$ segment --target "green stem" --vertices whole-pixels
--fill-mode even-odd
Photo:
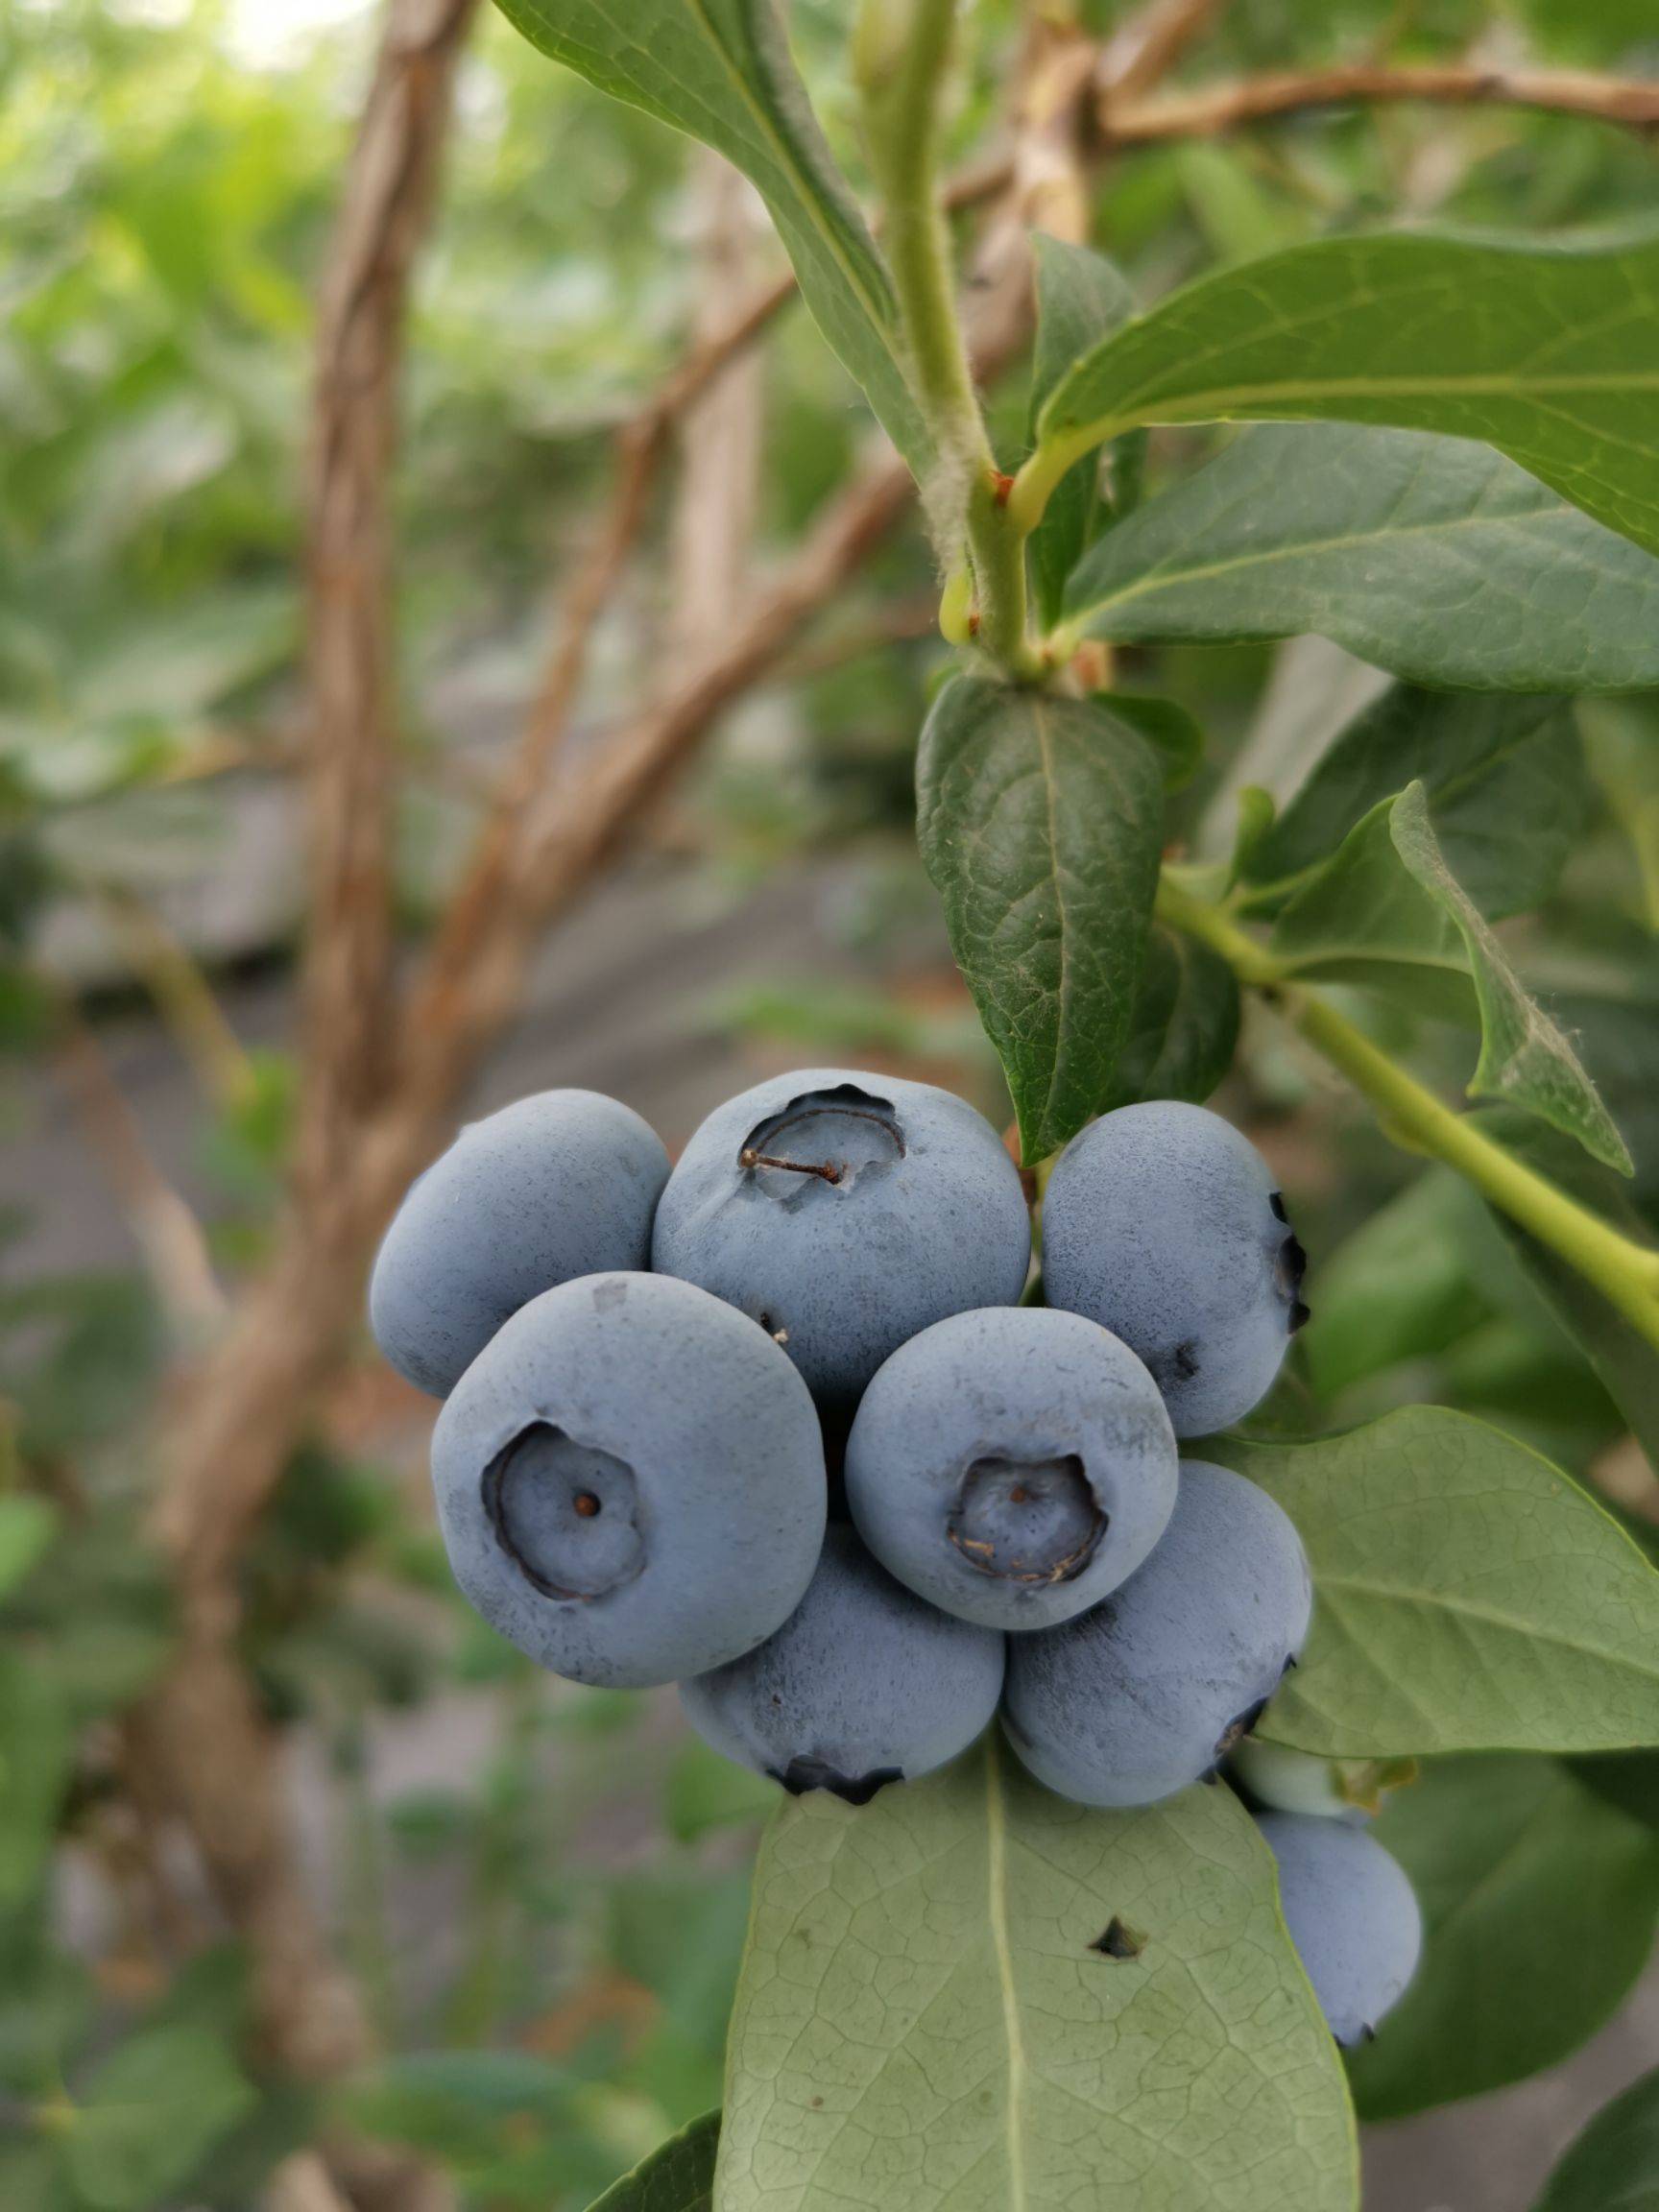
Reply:
[[[1166,878],[1160,885],[1156,910],[1169,925],[1203,940],[1225,958],[1242,982],[1265,990],[1285,1019],[1376,1107],[1386,1133],[1405,1146],[1443,1160],[1533,1238],[1558,1255],[1659,1348],[1659,1254],[1624,1237],[1492,1139],[1468,1116],[1454,1112],[1412,1077],[1330,1002],[1311,989],[1284,983],[1282,966],[1227,915]]]
[[[977,641],[993,657],[1021,673],[1033,665],[1027,639],[1023,534],[1009,520],[1006,493],[989,441],[956,309],[950,237],[939,189],[941,99],[955,26],[956,0],[863,0],[853,48],[870,155],[883,199],[883,237],[909,350],[911,380],[939,453],[939,481],[924,487],[929,506],[967,537],[977,587]]]

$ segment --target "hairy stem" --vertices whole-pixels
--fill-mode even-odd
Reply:
[[[956,0],[863,0],[854,45],[869,153],[883,201],[883,236],[904,329],[913,387],[938,451],[938,481],[923,488],[946,534],[945,554],[955,556],[950,538],[959,531],[966,537],[976,582],[977,640],[988,653],[1017,671],[1028,666],[1023,534],[1013,526],[1006,508],[1007,481],[999,474],[985,428],[955,303],[950,247],[939,180],[942,94],[954,34]]]
[[[1202,940],[1227,959],[1241,982],[1268,991],[1283,1017],[1372,1103],[1386,1133],[1403,1145],[1444,1161],[1526,1231],[1560,1257],[1659,1347],[1659,1254],[1623,1236],[1489,1137],[1471,1118],[1449,1109],[1315,990],[1286,983],[1272,955],[1219,909],[1165,878],[1158,892],[1157,912],[1169,925]]]

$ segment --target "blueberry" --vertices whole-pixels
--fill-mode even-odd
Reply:
[[[1114,1590],[1145,1560],[1168,1521],[1176,1498],[1177,1452],[1167,1416],[1146,1369],[1116,1337],[1078,1315],[1029,1308],[996,1308],[953,1315],[916,1335],[883,1363],[860,1404],[846,1453],[849,1507],[864,1539],[889,1571],[932,1603],[965,1620],[1010,1630],[1034,1630],[1069,1620]]]
[[[457,1583],[486,1620],[530,1657],[558,1673],[603,1686],[640,1686],[677,1679],[733,1660],[773,1633],[793,1611],[809,1584],[825,1534],[826,1479],[819,1426],[808,1393],[783,1355],[741,1314],[689,1285],[645,1274],[612,1272],[584,1277],[541,1293],[510,1318],[469,1368],[445,1404],[433,1433],[432,1464],[441,1526]]]
[[[1101,1807],[1147,1805],[1211,1774],[1257,1719],[1302,1646],[1310,1618],[1311,1591],[1306,1559],[1293,1525],[1267,1494],[1233,1471],[1199,1461],[1183,1461],[1173,1514],[1150,1557],[1116,1593],[1074,1621],[1011,1642],[1004,1706],[1007,1731],[1019,1756],[1038,1779],[1064,1796]]]
[[[971,1307],[1013,1304],[1021,1294],[1030,1262],[1029,1220],[1018,1171],[994,1129],[961,1099],[929,1085],[840,1070],[805,1070],[765,1082],[718,1108],[697,1130],[670,1178],[657,1214],[652,1265],[699,1285],[740,1309],[777,1337],[826,1407],[849,1408],[884,1358],[928,1324]]]
[[[616,1100],[581,1090],[555,1090],[528,1097],[463,1129],[449,1148],[411,1188],[386,1234],[373,1268],[369,1296],[371,1327],[385,1358],[408,1380],[436,1396],[445,1396],[509,1316],[540,1292],[573,1278],[607,1269],[642,1269],[648,1264],[652,1216],[669,1169],[666,1151],[643,1118]]]
[[[1230,1774],[1248,1800],[1265,1810],[1362,1822],[1367,1815],[1342,1793],[1340,1769],[1335,1764],[1265,1740],[1247,1738],[1238,1744],[1231,1761]]]
[[[768,1775],[795,1793],[822,1788],[860,1806],[887,1782],[925,1774],[961,1753],[980,1735],[995,1714],[1004,1672],[1003,1641],[997,1633],[948,1618],[918,1599],[874,1562],[850,1527],[830,1527],[813,1581],[797,1610],[772,1637],[745,1656],[680,1686],[685,1712],[702,1737],[723,1756]]]
[[[1314,1816],[1270,1812],[1260,1816],[1259,1826],[1278,1863],[1281,1911],[1333,2036],[1346,2048],[1368,2038],[1405,1991],[1416,1968],[1423,1941],[1420,1910],[1408,1878],[1388,1852],[1363,1828]]]
[[[1163,1393],[1178,1436],[1209,1435],[1241,1418],[1264,1396],[1278,1373],[1290,1336],[1308,1316],[1300,1295],[1305,1261],[1267,1166],[1246,1140],[1217,1116],[1191,1104],[1162,1100],[1124,1107],[1087,1126],[1062,1155],[1049,1180],[1043,1208],[1043,1273],[1049,1305],[1089,1316],[1120,1336],[1149,1368]]]

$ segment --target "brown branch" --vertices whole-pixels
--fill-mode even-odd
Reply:
[[[1214,135],[1250,124],[1326,108],[1408,101],[1462,106],[1505,105],[1558,115],[1589,118],[1638,131],[1659,130],[1659,83],[1586,72],[1494,68],[1476,64],[1393,66],[1358,64],[1318,70],[1267,73],[1145,101],[1125,98],[1120,86],[1102,86],[1097,103],[1097,124],[1103,151]]]
[[[185,1346],[204,1341],[224,1318],[225,1303],[209,1256],[204,1234],[190,1208],[156,1164],[139,1126],[96,1037],[67,995],[58,994],[56,1071],[80,1120],[88,1148],[100,1163],[137,1245],[174,1332]]]
[[[308,483],[307,606],[312,894],[303,990],[308,1070],[297,1159],[301,1191],[323,1191],[348,1167],[349,1133],[384,1084],[392,1013],[391,797],[395,760],[390,493],[411,270],[429,225],[450,108],[454,68],[477,0],[392,0],[346,183],[322,288]]]

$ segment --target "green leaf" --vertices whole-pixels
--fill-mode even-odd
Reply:
[[[1354,980],[1400,998],[1409,1009],[1459,1019],[1467,1013],[1471,984],[1482,1043],[1467,1095],[1507,1100],[1577,1141],[1592,1157],[1627,1174],[1631,1165],[1623,1141],[1567,1039],[1527,992],[1484,919],[1447,867],[1434,832],[1424,786],[1414,782],[1394,801],[1381,803],[1352,830],[1336,853],[1287,903],[1275,924],[1270,947],[1287,974]]]
[[[1594,1158],[1629,1175],[1632,1164],[1621,1135],[1566,1039],[1526,992],[1477,908],[1447,867],[1434,833],[1423,786],[1414,782],[1395,802],[1389,818],[1393,842],[1407,869],[1455,924],[1466,946],[1480,1012],[1482,1046],[1469,1095],[1505,1098],[1577,1141]]]
[[[206,2152],[248,2114],[257,2099],[226,2046],[212,2034],[192,2027],[168,2027],[141,2032],[119,2046],[96,2072],[77,2108],[64,2146],[65,2162],[79,2192],[97,2212],[144,2212],[184,2181]]]
[[[1192,284],[1128,325],[1073,367],[1044,406],[1043,442],[1081,448],[1138,422],[1334,419],[1433,431],[1488,442],[1599,521],[1654,551],[1659,542],[1659,233],[1649,232],[1611,247],[1523,244],[1398,233],[1314,241]]]
[[[1164,697],[1113,691],[1095,694],[1099,704],[1117,718],[1129,724],[1158,749],[1161,757],[1166,790],[1176,791],[1188,785],[1201,764],[1204,752],[1204,733],[1193,716],[1176,702]]]
[[[1107,1091],[1135,1001],[1159,865],[1164,789],[1158,752],[1098,703],[1060,698],[958,676],[939,696],[922,735],[918,765],[918,830],[924,865],[943,899],[952,949],[1008,1077],[1026,1162],[1033,1165],[1066,1142],[1098,1107]]]
[[[11,1648],[0,1652],[0,1911],[21,1905],[32,1896],[50,1858],[59,1815],[68,1789],[75,1757],[75,1732],[64,1696],[56,1679],[30,1657]]]
[[[1492,1217],[1549,1308],[1585,1357],[1659,1474],[1659,1355],[1650,1339],[1561,1258],[1530,1237],[1498,1209],[1491,1209]],[[1481,1122],[1505,1147],[1519,1154],[1640,1245],[1650,1241],[1649,1233],[1621,1182],[1558,1136],[1508,1109],[1488,1110]]]
[[[1588,1790],[1556,1760],[1486,1756],[1433,1764],[1416,1786],[1391,1796],[1374,1830],[1412,1878],[1425,1916],[1425,1952],[1417,1977],[1372,2044],[1352,2055],[1351,2074],[1362,2116],[1379,2121],[1494,2089],[1554,2065],[1586,2040],[1616,2010],[1647,1961],[1659,1909],[1659,1838]]]
[[[0,1495],[0,1599],[21,1583],[45,1552],[57,1530],[58,1515],[49,1502],[36,1497],[21,1495]]]
[[[1342,730],[1246,858],[1253,882],[1273,886],[1320,867],[1374,805],[1420,781],[1445,864],[1483,915],[1495,919],[1534,907],[1550,896],[1581,831],[1592,799],[1582,749],[1569,702],[1525,695],[1477,698],[1393,685]]]
[[[1033,238],[1037,321],[1032,375],[1030,420],[1033,436],[1042,405],[1075,360],[1123,324],[1134,311],[1134,299],[1126,279],[1111,261],[1091,250],[1039,232]],[[1028,544],[1036,608],[1045,627],[1058,620],[1067,578],[1091,537],[1099,507],[1097,458],[1091,456],[1078,463],[1057,487]]]
[[[1619,691],[1659,685],[1659,561],[1583,514],[1491,448],[1461,439],[1350,425],[1284,425],[1247,429],[1210,464],[1145,505],[1095,543],[1072,573],[1064,597],[1067,628],[1111,641],[1272,639],[1316,632],[1363,660],[1418,684],[1498,691]]]
[[[1480,1201],[1449,1168],[1435,1166],[1365,1220],[1319,1267],[1316,1305],[1298,1341],[1315,1392],[1325,1400],[1403,1361],[1435,1358],[1489,1315],[1491,1309],[1476,1289],[1466,1229],[1471,1208],[1479,1223]]]
[[[622,12],[605,0],[500,0],[504,13],[533,44],[604,91],[714,147],[750,179],[766,204],[800,279],[803,296],[830,344],[864,389],[880,421],[920,478],[931,466],[928,438],[904,378],[897,306],[885,265],[824,139],[794,66],[773,0],[637,0]]]
[[[1239,1028],[1240,1007],[1237,979],[1229,964],[1198,940],[1155,925],[1148,938],[1141,988],[1101,1111],[1145,1099],[1173,1098],[1200,1104],[1211,1095],[1232,1064]]]
[[[716,2203],[727,2212],[1073,2212],[1086,2203],[1157,2204],[1161,2212],[1344,2212],[1358,2201],[1351,2124],[1335,2056],[1282,1927],[1271,1864],[1251,1821],[1230,1791],[1196,1788],[1138,1814],[1094,1813],[1040,1790],[992,1740],[949,1770],[885,1791],[862,1812],[818,1793],[784,1806],[761,1848],[749,1951],[733,2023]]]
[[[717,2111],[702,2116],[660,2146],[658,2150],[608,2190],[590,2206],[590,2212],[712,2212],[715,2161],[721,2117]]]
[[[1410,1407],[1343,1434],[1306,1444],[1216,1439],[1205,1450],[1263,1485],[1290,1514],[1307,1547],[1316,1596],[1308,1647],[1261,1724],[1264,1737],[1324,1756],[1372,1758],[1476,1749],[1594,1750],[1659,1743],[1659,1575],[1607,1513],[1552,1464],[1502,1431],[1447,1408]]]
[[[1383,800],[1354,828],[1330,860],[1309,878],[1279,912],[1269,945],[1287,974],[1357,982],[1402,1002],[1410,1011],[1465,1022],[1478,1017],[1466,947],[1454,923],[1405,868],[1391,833],[1394,800]]]
[[[1535,2212],[1659,2212],[1659,2068],[1643,2077],[1597,2114],[1555,2167]]]

